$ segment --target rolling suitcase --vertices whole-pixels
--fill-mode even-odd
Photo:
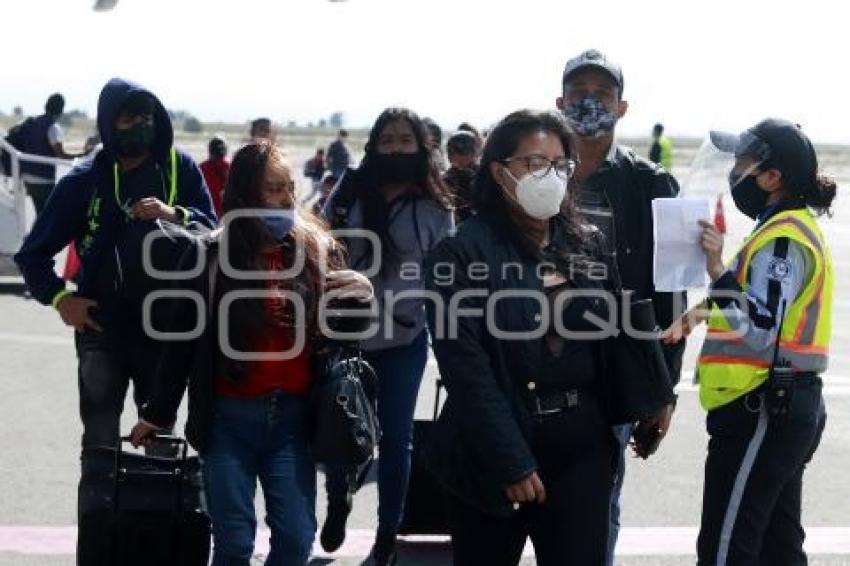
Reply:
[[[435,401],[432,419],[415,420],[413,432],[413,449],[410,478],[403,519],[398,533],[402,535],[448,535],[449,531],[445,507],[445,500],[442,487],[426,468],[423,461],[423,452],[429,441],[439,410],[442,381],[437,378]]]
[[[121,446],[130,439],[123,437],[118,448],[97,447],[83,449],[82,476],[79,490],[77,560],[78,566],[207,566],[210,554],[211,527],[204,500],[200,463],[197,457],[187,457],[187,441],[178,438],[159,436],[156,441],[180,447],[178,458],[168,458],[123,452]]]

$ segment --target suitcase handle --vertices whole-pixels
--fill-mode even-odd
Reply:
[[[187,445],[187,441],[180,437],[173,435],[159,434],[155,434],[151,437],[156,443],[163,444],[167,444],[185,446]],[[120,440],[122,444],[131,442],[131,436],[122,436]]]
[[[143,479],[147,478],[154,479],[171,479],[182,476],[183,470],[179,467],[174,469],[174,471],[142,471],[119,469],[119,471],[123,478],[136,478]]]
[[[176,508],[178,512],[182,509],[183,501],[183,485],[187,476],[188,444],[186,440],[176,436],[154,434],[152,438],[155,443],[181,446],[181,454],[179,459],[174,459],[174,462],[179,462],[179,467],[175,468],[174,472],[162,472],[158,471],[146,472],[129,471],[122,467],[123,444],[131,443],[131,436],[121,436],[115,451],[113,512],[117,512],[119,507],[120,483],[126,479],[134,477],[139,478],[146,477],[150,478],[165,479],[177,478],[177,503]]]

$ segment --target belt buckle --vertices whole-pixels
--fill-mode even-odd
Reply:
[[[536,417],[541,420],[543,417],[560,413],[562,410],[561,408],[549,409],[543,409],[539,396],[535,395],[535,405],[536,411],[532,414]]]

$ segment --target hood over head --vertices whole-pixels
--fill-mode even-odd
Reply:
[[[155,137],[153,148],[154,157],[162,158],[167,155],[173,143],[174,137],[172,122],[167,111],[159,99],[152,93],[140,85],[121,78],[113,78],[103,87],[98,100],[97,125],[103,144],[104,150],[115,158],[114,143],[114,123],[125,104],[129,101],[135,106],[144,105],[144,98],[148,99],[154,119]]]

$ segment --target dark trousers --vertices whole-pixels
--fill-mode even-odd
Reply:
[[[35,183],[25,182],[27,193],[31,197],[37,215],[40,215],[47,201],[55,186],[53,183]]]
[[[519,563],[527,538],[531,539],[535,552],[537,564],[543,566],[561,566],[568,564],[601,566],[605,563],[608,534],[609,510],[614,457],[614,441],[610,428],[594,405],[545,419],[535,430],[532,448],[539,465],[538,471],[547,493],[547,501],[543,504],[525,504],[510,519],[491,516],[454,497],[448,499],[448,512],[455,566],[514,566]]]
[[[805,535],[801,522],[801,501],[803,472],[818,446],[826,419],[820,382],[797,386],[793,400],[793,414],[783,420],[770,417],[762,406],[760,394],[753,393],[726,406],[710,411],[707,418],[707,427],[710,437],[705,473],[702,520],[698,543],[698,564],[706,566],[743,565],[804,565],[808,562],[802,547]]]
[[[111,328],[102,333],[91,330],[75,335],[78,363],[79,409],[83,427],[82,446],[115,446],[119,433],[120,420],[129,384],[132,379],[134,399],[137,406],[141,406],[147,399],[153,372],[157,362],[157,356],[152,342],[140,332],[124,335]]]
[[[132,379],[135,405],[139,407],[147,400],[150,392],[152,375],[158,360],[158,354],[153,342],[140,331],[123,333],[110,327],[102,333],[91,330],[74,334],[78,360],[79,410],[83,426],[82,447],[103,446],[116,447],[120,432],[120,420],[128,387]],[[174,456],[174,447],[157,445],[145,450],[148,455]],[[80,495],[78,501],[78,514],[84,510],[79,505],[85,499]],[[78,488],[79,495],[85,487],[81,482]]]

